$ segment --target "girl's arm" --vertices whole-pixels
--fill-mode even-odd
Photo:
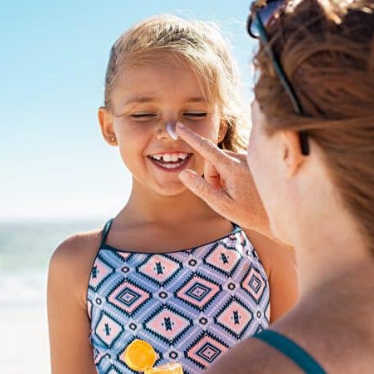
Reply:
[[[282,243],[274,241],[268,237],[251,230],[245,230],[249,239],[254,246],[263,264],[269,280],[270,286],[271,323],[273,323],[286,313],[296,304],[298,297],[297,274],[294,249]]]
[[[52,374],[97,374],[94,363],[92,349],[89,341],[90,327],[86,304],[86,293],[93,249],[92,245],[95,241],[95,233],[71,238],[62,243],[55,252],[50,262],[48,281],[48,314],[51,358]]]

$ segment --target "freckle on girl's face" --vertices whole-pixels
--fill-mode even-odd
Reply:
[[[112,110],[114,114],[114,130],[119,146],[121,157],[137,182],[162,195],[174,195],[184,192],[185,188],[178,178],[178,174],[185,168],[190,168],[202,175],[205,161],[197,154],[181,139],[173,139],[166,130],[166,124],[179,121],[188,126],[201,135],[217,143],[220,123],[217,106],[207,101],[204,96],[197,78],[190,68],[184,65],[169,64],[165,63],[156,63],[133,67],[125,67],[112,93]]]

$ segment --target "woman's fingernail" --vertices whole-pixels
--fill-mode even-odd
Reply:
[[[181,122],[177,122],[176,127],[182,129],[184,128],[184,126]]]

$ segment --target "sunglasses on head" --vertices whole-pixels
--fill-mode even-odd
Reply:
[[[287,0],[258,0],[251,6],[251,13],[248,18],[247,23],[247,31],[250,36],[261,41],[264,45],[266,51],[272,62],[275,71],[282,85],[290,99],[295,113],[299,115],[304,115],[303,109],[294,89],[285,73],[278,57],[269,44],[270,40],[266,29],[269,25],[286,5]],[[308,135],[306,131],[300,131],[299,134],[301,150],[303,155],[310,155],[310,149],[308,139]]]

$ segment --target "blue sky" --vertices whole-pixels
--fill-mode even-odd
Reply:
[[[232,41],[233,52],[239,63],[245,87],[244,94],[249,96],[249,62],[254,45],[245,34],[245,22],[250,0],[221,1],[182,0],[175,2],[162,0],[112,1],[104,2],[95,0],[91,1],[67,0],[56,2],[43,0],[4,1],[0,14],[1,56],[0,65],[2,76],[0,107],[1,111],[0,164],[0,220],[23,218],[106,218],[115,214],[126,201],[131,187],[131,177],[124,167],[116,150],[105,145],[101,137],[96,117],[97,107],[102,104],[104,75],[108,56],[111,45],[124,30],[144,18],[155,14],[168,13],[217,22],[226,36]]]

